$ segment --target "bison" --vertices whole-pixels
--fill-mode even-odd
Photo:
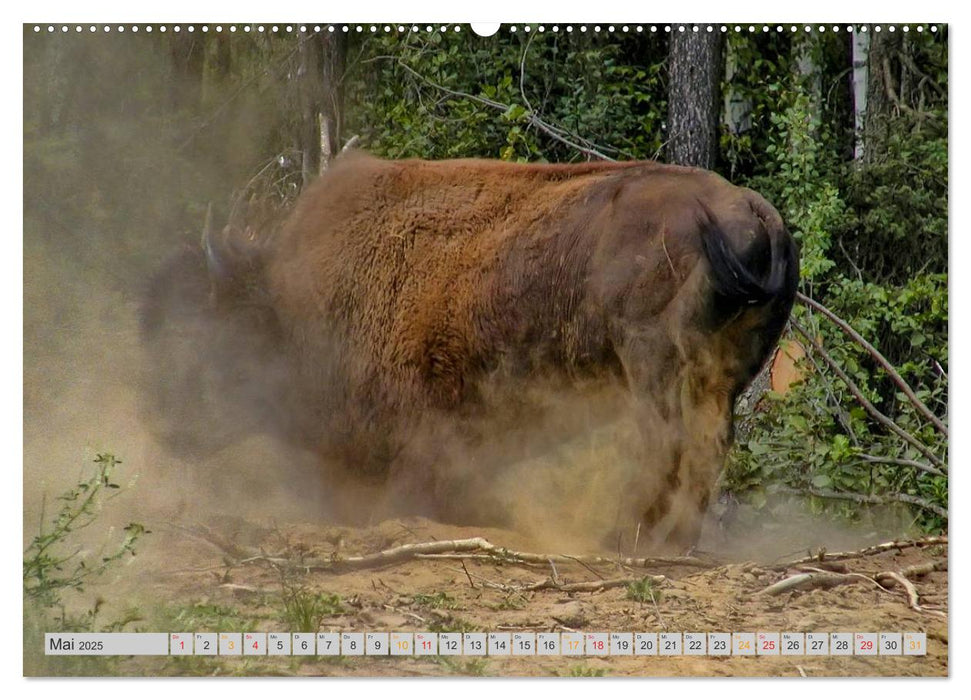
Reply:
[[[788,319],[798,282],[798,249],[776,210],[759,195],[705,170],[646,162],[569,164],[514,164],[490,160],[388,161],[357,153],[344,156],[303,193],[272,236],[230,226],[179,252],[153,280],[142,311],[143,334],[156,374],[152,395],[158,427],[168,443],[191,455],[217,449],[250,430],[271,431],[318,454],[335,495],[360,484],[386,487],[431,516],[474,521],[468,502],[458,504],[433,463],[450,457],[434,447],[440,425],[468,426],[490,406],[490,387],[503,386],[514,396],[541,382],[565,392],[600,382],[622,387],[640,432],[639,452],[644,466],[621,484],[619,519],[637,523],[644,546],[683,549],[693,545],[732,437],[733,404],[772,352]],[[490,439],[469,427],[469,441]]]

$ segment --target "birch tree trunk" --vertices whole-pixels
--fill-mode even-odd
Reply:
[[[855,135],[854,160],[858,162],[862,162],[865,150],[865,117],[867,109],[868,77],[868,58],[870,47],[870,37],[869,32],[861,32],[857,29],[853,34],[852,53],[852,71],[854,106],[854,131]]]

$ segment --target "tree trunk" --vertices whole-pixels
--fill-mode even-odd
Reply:
[[[327,32],[321,35],[321,51],[322,55],[321,74],[322,79],[319,130],[321,150],[320,166],[321,172],[341,151],[341,133],[343,106],[343,79],[346,61],[347,40],[343,34]]]
[[[873,32],[871,26],[870,48],[868,58],[868,79],[866,105],[864,143],[865,141],[864,158],[868,164],[877,161],[884,155],[890,131],[896,93],[891,65],[900,47],[900,38],[886,31],[886,27],[880,32]]]
[[[702,26],[696,33],[686,26],[684,32],[672,31],[669,53],[668,123],[669,135],[666,151],[667,162],[711,169],[715,165],[718,149],[718,123],[720,100],[722,37],[719,31],[706,32]]]
[[[321,143],[321,132],[319,124],[321,85],[320,71],[321,55],[321,46],[315,34],[299,36],[299,63],[296,88],[299,96],[300,118],[299,148],[302,154],[301,167],[303,187],[305,187],[320,173]]]
[[[724,114],[723,121],[730,134],[736,135],[748,131],[751,127],[752,100],[732,88],[732,82],[737,74],[741,72],[737,47],[733,41],[746,41],[745,36],[734,39],[730,37],[725,46],[725,83],[727,87],[724,99]]]
[[[852,76],[854,103],[854,131],[855,135],[854,160],[858,162],[862,162],[865,150],[865,118],[867,110],[868,78],[868,57],[870,49],[870,33],[857,31],[853,32],[852,55]]]

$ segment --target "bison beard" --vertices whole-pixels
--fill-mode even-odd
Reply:
[[[536,386],[593,401],[605,387],[621,387],[640,436],[628,446],[640,468],[615,476],[616,501],[602,504],[624,528],[638,527],[640,544],[655,551],[693,546],[731,438],[733,402],[766,361],[789,316],[798,280],[797,251],[778,214],[764,199],[707,171],[646,162],[572,165],[520,165],[478,160],[389,162],[354,153],[343,158],[303,194],[279,232],[255,240],[231,228],[179,253],[154,280],[143,309],[143,335],[157,371],[150,395],[157,430],[170,444],[191,455],[218,449],[248,432],[266,430],[316,452],[342,518],[406,508],[444,519],[477,522],[488,514],[486,485],[512,456],[498,449],[488,461],[457,453],[453,445],[500,444],[508,431],[528,431],[543,413],[527,400]]]

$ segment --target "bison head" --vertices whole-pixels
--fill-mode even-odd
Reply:
[[[209,211],[201,243],[184,243],[149,281],[142,300],[140,317],[145,366],[143,382],[143,417],[170,450],[183,457],[203,457],[256,430],[279,431],[284,397],[283,363],[278,350],[279,328],[260,281],[261,263],[257,247],[241,245],[239,232],[227,227],[220,236],[213,236]]]

